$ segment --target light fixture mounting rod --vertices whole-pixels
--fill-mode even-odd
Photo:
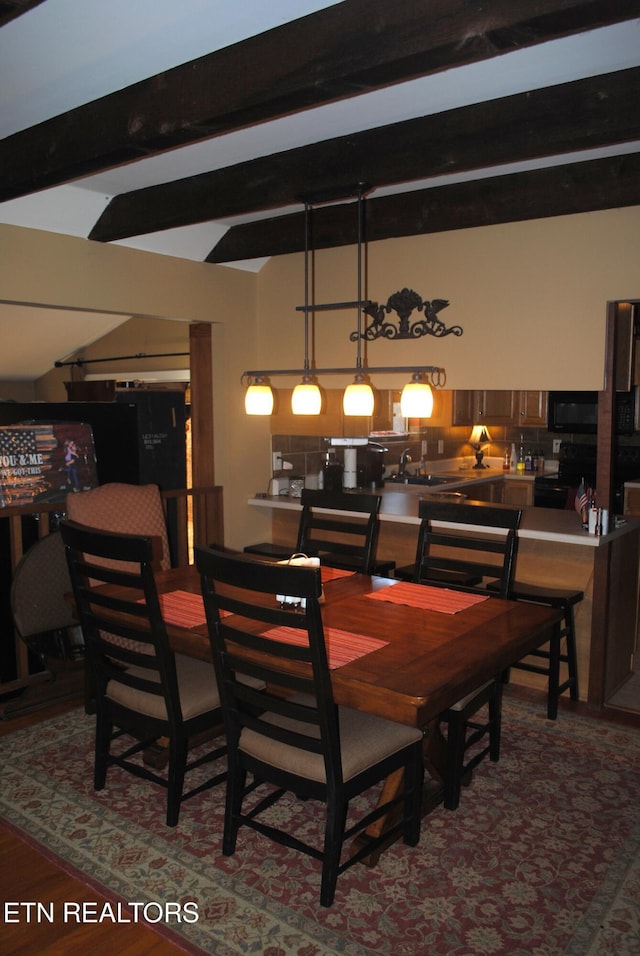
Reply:
[[[413,365],[411,366],[399,366],[367,367],[365,372],[375,374],[412,374],[417,372],[424,373],[430,376],[432,384],[436,387],[443,387],[446,380],[446,373],[443,367]],[[305,373],[305,369],[277,369],[247,370],[242,373],[241,381],[267,377],[284,376],[300,376]],[[314,374],[320,375],[353,375],[359,371],[356,367],[350,367],[332,368],[314,368]]]

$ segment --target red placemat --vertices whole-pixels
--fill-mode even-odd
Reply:
[[[331,627],[324,627],[329,669],[335,669],[387,645],[389,642],[362,635],[356,634]],[[308,639],[306,632],[295,628],[285,627],[277,627],[264,632],[261,636],[300,646],[306,644]]]
[[[376,600],[453,614],[487,600],[489,595],[478,595],[425,585],[406,582],[399,583],[368,593],[366,597]]]
[[[189,629],[206,623],[206,617],[202,595],[180,590],[170,592],[159,595],[159,599],[163,618],[169,624]]]
[[[325,566],[321,566],[321,579],[323,585],[330,581],[344,577],[353,575],[357,572],[350,570],[342,569]]]
[[[168,624],[189,629],[206,624],[206,617],[202,595],[179,590],[158,595],[163,619]],[[232,612],[221,610],[221,617],[227,616]]]

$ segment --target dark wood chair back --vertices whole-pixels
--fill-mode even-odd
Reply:
[[[111,681],[166,700],[169,721],[174,722],[181,717],[174,657],[170,649],[161,610],[152,566],[154,545],[152,536],[130,535],[102,531],[65,520],[61,525],[77,612],[81,623],[99,695],[104,695],[107,684]],[[118,592],[107,595],[96,589],[103,584],[116,585]],[[136,668],[132,675],[127,672],[132,666]]]
[[[322,589],[320,568],[284,565],[197,547],[196,553],[229,747],[229,770],[223,851],[228,856],[234,852],[238,827],[244,825],[322,861],[321,905],[331,906],[338,874],[389,839],[389,833],[382,834],[341,863],[343,842],[394,807],[405,805],[392,831],[403,834],[405,841],[414,846],[419,836],[422,769],[420,731],[341,707],[334,702],[319,601]],[[258,819],[259,815],[286,792],[326,803],[325,831],[322,849],[300,839],[296,834]],[[394,773],[394,769],[404,771],[402,791],[346,827],[348,800]],[[274,785],[258,805],[243,812],[243,799],[262,782]],[[276,594],[299,598],[302,603],[295,610],[290,603],[280,606]],[[259,693],[246,682],[248,677],[266,685]],[[253,782],[245,782],[249,772]]]
[[[495,594],[503,598],[509,597],[514,575],[518,540],[517,533],[522,515],[522,509],[482,502],[439,501],[423,498],[419,505],[420,526],[415,565],[415,581],[436,586],[452,587],[457,590],[474,591],[478,587],[436,580],[434,572],[443,571],[475,575],[482,582],[488,578],[499,582]]]
[[[322,491],[303,489],[301,498],[302,510],[299,526],[296,551],[309,555],[319,555],[324,562],[333,566],[356,570],[365,573],[374,573],[379,529],[379,513],[382,496],[368,494]]]
[[[196,563],[202,577],[202,587],[215,665],[229,740],[237,742],[245,727],[261,736],[323,756],[328,778],[339,783],[341,779],[337,710],[334,705],[319,600],[321,593],[321,569],[277,564],[208,549],[196,549]],[[317,738],[297,734],[272,722],[264,721],[256,712],[265,710],[291,719],[314,724],[319,730]],[[252,676],[266,684],[266,690],[258,691],[237,677],[238,673]],[[277,594],[299,598],[307,606],[288,604],[281,606],[276,599]],[[297,637],[296,643],[275,639],[283,627]],[[282,689],[288,694],[305,695],[304,707],[283,696]],[[259,653],[259,661],[246,659]]]
[[[224,771],[189,793],[183,793],[184,772],[227,753],[225,745],[187,764],[188,738],[221,725],[220,701],[213,667],[205,662],[178,659],[170,647],[152,566],[155,544],[153,535],[133,535],[102,531],[65,520],[59,525],[65,547],[77,615],[81,625],[93,677],[96,705],[96,752],[94,784],[98,790],[104,787],[108,765],[115,764],[135,775],[161,784],[168,790],[167,825],[176,825],[181,801],[225,779]],[[169,772],[166,778],[129,759],[163,737],[170,738]],[[125,731],[137,740],[125,753],[111,754],[110,743]]]

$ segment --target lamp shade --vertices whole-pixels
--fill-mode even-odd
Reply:
[[[319,386],[312,381],[303,379],[303,382],[295,387],[292,394],[291,402],[292,412],[297,415],[319,415],[322,409],[322,395]]]
[[[245,412],[249,415],[259,415],[268,416],[272,414],[274,405],[274,396],[270,385],[262,383],[257,383],[249,386],[246,391],[245,396]]]
[[[362,376],[357,375],[355,381],[346,388],[343,397],[343,411],[345,416],[361,416],[368,417],[372,415],[374,410],[374,394],[371,385],[367,382],[363,381]]]
[[[486,427],[487,426],[477,424],[473,426],[471,434],[468,441],[472,445],[483,444],[490,443],[492,439]]]
[[[403,418],[430,418],[433,411],[433,395],[432,390],[429,384],[424,382],[420,373],[415,374],[412,381],[404,386],[401,396],[401,414]]]

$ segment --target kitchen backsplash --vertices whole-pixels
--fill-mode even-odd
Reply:
[[[469,427],[438,427],[428,426],[409,430],[407,436],[390,436],[371,439],[384,445],[388,450],[384,455],[385,471],[390,472],[397,468],[403,451],[408,448],[413,463],[418,463],[422,459],[435,462],[450,459],[468,459],[470,464],[475,463],[475,453],[468,441]],[[292,467],[284,473],[288,476],[317,476],[330,446],[330,437],[283,435],[272,435],[272,452],[280,452],[285,462],[290,462]],[[502,459],[506,449],[511,449],[512,442],[519,448],[521,434],[526,448],[542,452],[547,461],[553,458],[553,439],[558,437],[541,428],[521,428],[489,425],[492,441],[482,449],[486,457]],[[343,462],[344,448],[338,447],[333,449],[338,460]]]

